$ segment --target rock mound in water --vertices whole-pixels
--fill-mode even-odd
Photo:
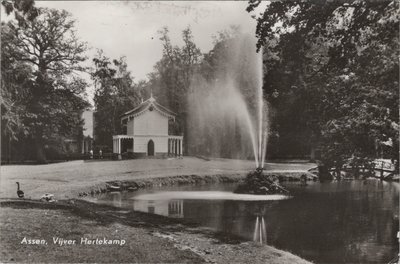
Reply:
[[[249,172],[247,176],[244,181],[244,183],[240,184],[234,192],[242,194],[255,194],[259,195],[274,194],[287,194],[290,192],[284,188],[280,184],[279,186],[279,181],[277,177],[263,174],[263,169],[257,169],[254,171]]]

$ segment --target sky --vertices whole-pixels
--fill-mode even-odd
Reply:
[[[194,36],[194,40],[203,53],[208,52],[213,46],[213,36],[222,30],[227,29],[232,25],[239,25],[243,32],[248,32],[254,34],[256,23],[246,11],[247,1],[153,1],[149,2],[133,1],[35,1],[37,7],[44,7],[68,10],[76,21],[75,26],[77,34],[81,40],[87,42],[90,49],[87,53],[90,62],[98,49],[102,49],[107,57],[115,59],[125,55],[131,75],[137,80],[146,79],[148,73],[152,72],[155,64],[162,56],[162,45],[157,32],[165,26],[169,28],[172,45],[182,45],[181,33],[187,26],[191,27]],[[91,88],[88,96],[92,96],[92,88]]]
[[[92,48],[88,53],[91,57],[95,54],[97,49],[102,49],[107,57],[115,58],[126,56],[129,69],[137,79],[142,79],[153,70],[154,65],[162,56],[162,45],[157,32],[165,26],[169,27],[172,44],[182,45],[181,34],[183,29],[190,25],[193,32],[195,42],[203,52],[207,52],[213,47],[212,36],[219,31],[226,29],[231,25],[240,25],[243,31],[255,32],[255,22],[245,10],[248,2],[242,1],[203,1],[199,2],[187,1],[140,2],[135,1],[36,1],[37,7],[47,7],[68,10],[76,21],[76,29],[78,36]]]

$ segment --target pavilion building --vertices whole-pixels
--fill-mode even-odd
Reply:
[[[122,153],[133,153],[133,157],[138,157],[155,156],[159,157],[176,156],[181,157],[183,152],[183,136],[169,135],[169,126],[171,122],[175,122],[175,113],[156,102],[155,98],[151,95],[149,99],[143,102],[132,110],[128,111],[121,116],[121,121],[125,133],[122,135],[113,135],[113,153],[117,154],[120,159]]]

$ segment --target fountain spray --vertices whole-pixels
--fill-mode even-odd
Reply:
[[[264,122],[264,109],[263,86],[263,49],[261,48],[257,57],[258,79],[257,91],[256,96],[257,94],[258,117],[258,125],[257,123],[258,131],[258,157],[256,157],[256,167],[263,171],[265,161],[267,141],[268,132],[267,131],[267,127],[264,127],[264,123],[266,126],[266,121]]]

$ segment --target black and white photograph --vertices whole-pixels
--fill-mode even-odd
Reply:
[[[0,0],[1,86],[0,263],[236,263],[259,264],[399,264],[399,196],[400,192],[399,159],[399,60],[400,4],[399,0],[185,1]]]

